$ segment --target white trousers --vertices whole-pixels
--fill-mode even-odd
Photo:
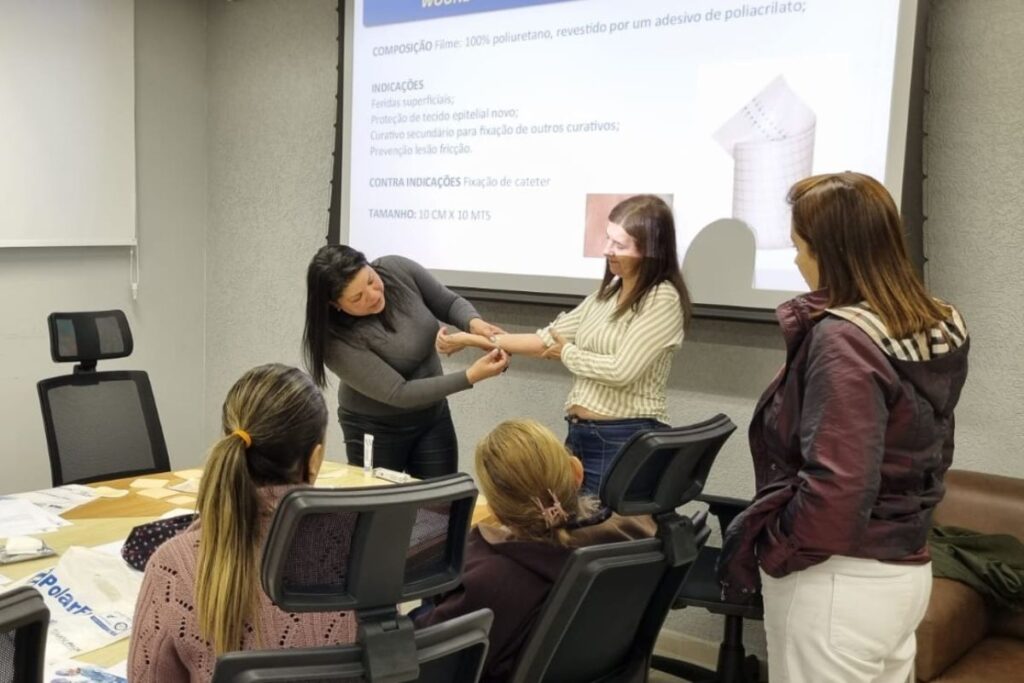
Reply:
[[[927,609],[932,583],[931,565],[902,565],[842,556],[834,556],[823,563],[778,579],[761,572],[770,683],[912,683],[916,650],[915,630]]]

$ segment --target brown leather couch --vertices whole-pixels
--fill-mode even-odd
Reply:
[[[928,611],[917,631],[916,673],[919,681],[1000,683],[1024,681],[1024,613],[1001,612],[988,608],[980,595],[964,584],[948,579],[935,578]],[[1024,540],[1024,479],[951,469],[946,476],[947,493],[935,512],[934,523],[968,528],[987,533],[1007,533]]]

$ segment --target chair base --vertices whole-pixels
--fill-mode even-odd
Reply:
[[[727,616],[725,622],[725,637],[719,648],[717,666],[715,672],[693,664],[657,655],[652,657],[651,668],[697,683],[759,683],[760,675],[760,663],[754,655],[747,656],[742,639],[742,630],[743,620],[735,616]]]
[[[713,671],[695,664],[658,655],[652,655],[651,668],[695,683],[760,683],[760,662],[754,655],[735,657],[724,657],[720,652],[718,670]]]

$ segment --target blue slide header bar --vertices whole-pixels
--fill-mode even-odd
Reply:
[[[366,27],[406,22],[417,21],[468,14],[563,2],[569,0],[365,0],[363,7],[363,22]]]

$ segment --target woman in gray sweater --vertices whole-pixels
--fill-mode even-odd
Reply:
[[[483,356],[464,371],[444,374],[434,345],[440,321],[474,333],[489,336],[502,331],[482,320],[471,304],[442,285],[420,265],[401,256],[386,256],[369,263],[361,252],[344,245],[331,245],[320,248],[308,267],[306,317],[303,344],[307,368],[320,388],[326,385],[325,367],[339,378],[339,413],[349,464],[362,465],[364,434],[374,435],[374,465],[405,472],[420,478],[439,476],[456,471],[458,463],[457,441],[446,398],[500,372],[507,366],[508,355],[498,349]]]

